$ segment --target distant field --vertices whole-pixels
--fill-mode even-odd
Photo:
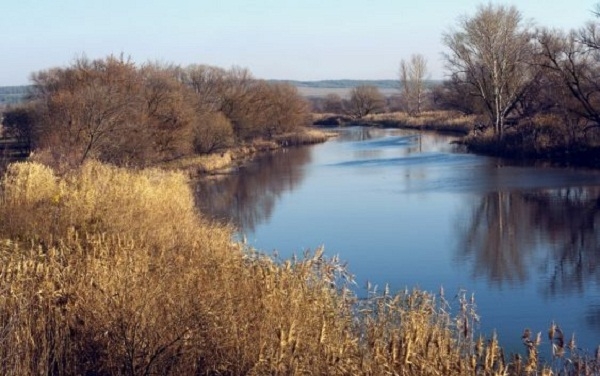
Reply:
[[[0,105],[16,104],[24,100],[28,92],[28,86],[5,86],[0,88]]]
[[[343,98],[349,98],[352,88],[342,88],[316,87],[298,87],[300,94],[306,97],[314,97],[312,98],[324,97],[329,94],[336,94]],[[399,89],[385,88],[379,88],[381,93],[386,96],[391,96],[399,93]]]
[[[355,87],[362,85],[371,85],[377,87],[384,96],[391,96],[399,93],[400,87],[399,80],[330,80],[314,81],[270,80],[273,82],[284,82],[289,83],[297,87],[299,91],[303,96],[310,97],[323,97],[329,94],[336,94],[342,97],[349,97],[351,90]],[[429,86],[435,86],[441,81],[431,80],[425,83]]]

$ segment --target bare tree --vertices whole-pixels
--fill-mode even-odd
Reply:
[[[528,26],[524,24],[520,12],[514,7],[490,4],[480,7],[474,17],[460,19],[458,30],[452,30],[444,35],[443,41],[450,51],[446,54],[447,66],[455,77],[469,84],[472,95],[480,96],[485,106],[496,135],[501,138],[505,128],[506,120],[533,81],[535,73],[530,65],[533,44],[531,42],[532,36]]]
[[[193,143],[195,152],[202,154],[209,154],[229,147],[233,144],[234,138],[233,128],[228,118],[220,112],[208,113],[197,117],[193,131]]]
[[[422,110],[423,103],[425,98],[425,83],[424,81],[427,74],[427,62],[424,56],[420,54],[411,55],[411,58],[409,62],[402,59],[400,63],[400,80],[403,98],[405,102],[407,112],[414,115],[418,115]]]
[[[600,83],[598,79],[600,72],[600,37],[597,23],[591,22],[580,30],[567,33],[555,30],[542,29],[537,35],[537,40],[539,48],[538,63],[544,70],[545,75],[561,86],[566,92],[554,100],[556,106],[585,121],[584,131],[600,126]]]
[[[341,114],[343,111],[342,103],[342,99],[338,94],[334,93],[330,93],[325,96],[324,100],[324,104],[323,108],[324,112],[336,114]]]
[[[42,72],[33,76],[34,84],[33,95],[40,103],[40,118],[39,146],[54,150],[71,163],[81,163],[91,157],[123,162],[141,155],[142,150],[148,143],[141,137],[129,138],[141,121],[141,111],[140,82],[137,78],[136,66],[130,61],[110,56],[105,59],[90,61],[84,58],[79,59],[70,67]]]
[[[227,71],[221,68],[207,65],[191,65],[181,70],[181,81],[185,84],[190,87],[197,97],[197,103],[198,111],[203,113],[219,111],[223,105],[224,98],[225,94]]]
[[[0,125],[0,134],[15,138],[20,142],[29,146],[30,148],[34,146],[36,127],[35,128],[37,113],[35,103],[26,103],[26,104],[14,107],[9,107],[0,114],[0,120],[2,121]]]
[[[309,125],[309,109],[308,102],[302,98],[295,86],[285,83],[268,83],[266,87],[264,100],[268,105],[268,109],[263,113],[266,117],[266,125],[263,129],[263,134],[270,138],[274,135],[293,131],[302,126]]]
[[[351,116],[357,119],[360,119],[369,114],[378,112],[384,109],[386,103],[385,98],[381,93],[377,87],[369,85],[362,85],[352,89],[350,98],[347,104],[346,110],[349,114]]]
[[[466,115],[468,115],[485,112],[485,109],[481,102],[481,97],[471,95],[472,87],[461,79],[454,75],[440,84],[432,88],[431,97],[432,105],[441,110],[447,110],[458,111]]]
[[[191,133],[193,120],[197,114],[192,99],[193,95],[190,89],[177,80],[177,68],[158,64],[147,64],[138,71],[144,82],[141,94],[145,105],[142,110],[144,114],[144,129],[151,136],[154,152],[159,159],[171,159],[188,153],[192,150]]]
[[[78,59],[70,67],[49,69],[33,75],[32,102],[28,108],[23,106],[7,115],[6,124],[16,131],[26,132],[39,157],[46,162],[67,167],[75,166],[91,158],[111,163],[141,166],[182,157],[194,153],[212,153],[231,146],[236,142],[243,142],[262,137],[272,137],[282,133],[293,131],[309,122],[308,104],[293,85],[275,84],[253,78],[249,70],[235,67],[229,70],[202,65],[183,68],[177,66],[151,63],[138,67],[129,59],[110,57],[91,61],[85,58]]]

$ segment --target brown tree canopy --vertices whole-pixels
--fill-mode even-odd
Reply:
[[[142,120],[142,90],[136,67],[132,62],[110,56],[108,59],[91,61],[79,58],[70,68],[57,68],[33,74],[34,87],[32,96],[37,100],[40,120],[37,129],[36,146],[49,149],[73,163],[80,163],[90,157],[105,159],[110,155],[110,159],[122,163],[127,163],[128,159],[140,159],[144,153],[143,146],[148,144],[145,133],[140,133],[139,137],[130,137]]]
[[[229,70],[201,65],[193,65],[185,68],[149,63],[139,67],[130,60],[122,57],[110,56],[104,59],[90,60],[82,57],[66,68],[53,68],[33,74],[32,101],[8,115],[12,128],[26,133],[38,152],[44,151],[51,163],[77,165],[90,158],[118,164],[142,166],[195,153],[210,153],[232,145],[235,141],[242,142],[258,137],[270,138],[308,124],[308,105],[293,86],[255,79],[247,69],[235,67]]]
[[[349,115],[357,119],[360,119],[369,114],[380,112],[385,108],[386,102],[385,98],[381,93],[377,87],[370,85],[362,85],[351,89],[350,98],[346,106],[346,110]]]

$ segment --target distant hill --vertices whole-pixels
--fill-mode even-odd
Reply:
[[[22,86],[6,86],[0,87],[0,106],[4,105],[13,104],[19,103],[23,101],[28,94],[29,86],[24,85]]]
[[[342,79],[338,80],[325,80],[309,81],[287,80],[268,80],[271,82],[282,82],[291,84],[297,87],[320,88],[330,88],[343,89],[352,88],[363,85],[369,85],[377,87],[381,89],[398,89],[400,84],[398,79],[370,80],[361,80]],[[425,82],[427,86],[433,86],[442,82],[439,80],[426,80]]]
[[[269,80],[272,82],[286,82],[299,88],[303,87],[308,88],[322,88],[345,89],[352,88],[363,85],[369,85],[377,87],[381,89],[397,89],[399,84],[398,80],[358,80],[343,79],[339,80],[330,80],[308,81],[284,80]]]
[[[288,83],[298,88],[301,94],[307,97],[323,97],[329,94],[336,94],[344,97],[348,97],[352,88],[363,85],[369,85],[377,87],[386,96],[391,96],[399,93],[400,88],[400,84],[399,80],[390,79],[382,80],[358,80],[342,79],[340,80],[328,80],[308,81],[286,80],[269,80],[269,82],[277,82]],[[435,80],[427,80],[426,85],[430,87],[441,83],[441,81]]]

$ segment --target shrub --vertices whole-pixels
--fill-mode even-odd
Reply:
[[[209,113],[199,117],[194,127],[194,139],[193,143],[195,152],[201,154],[209,154],[232,146],[234,141],[234,134],[231,122],[220,112],[215,113]]]

